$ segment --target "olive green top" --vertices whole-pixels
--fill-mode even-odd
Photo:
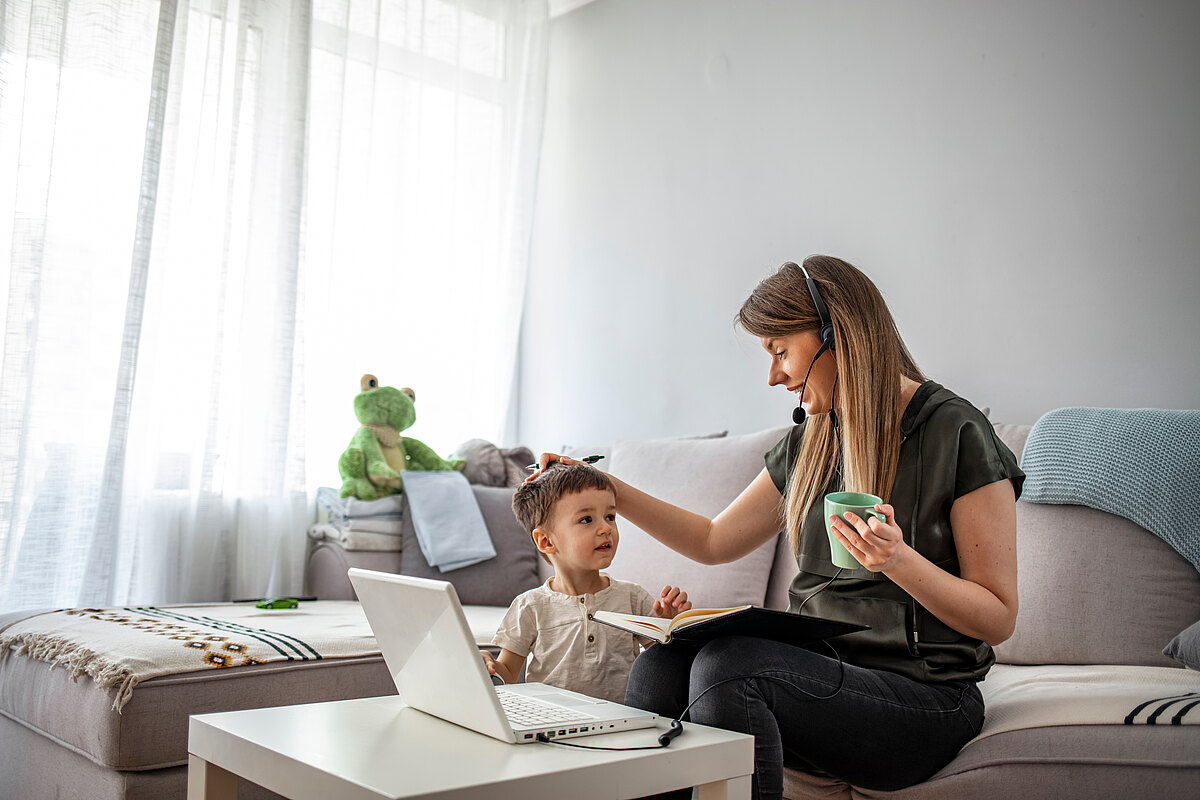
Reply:
[[[1004,479],[1011,480],[1018,497],[1024,477],[1012,452],[1002,443],[984,413],[935,382],[927,381],[919,387],[902,416],[902,440],[896,477],[889,498],[906,543],[942,569],[958,577],[960,570],[950,523],[950,508],[956,499],[976,489]],[[979,640],[960,634],[940,621],[882,573],[859,568],[843,570],[840,576],[804,606],[806,614],[866,624],[872,629],[830,640],[847,663],[896,672],[920,681],[981,680],[995,660],[991,647]],[[795,611],[806,598],[839,571],[831,562],[822,500],[814,503],[804,521],[798,557],[799,573],[790,587],[790,610]],[[795,426],[765,457],[766,467],[780,493],[784,495],[806,426]],[[843,488],[839,469],[818,497]]]

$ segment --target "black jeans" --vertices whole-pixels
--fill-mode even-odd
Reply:
[[[894,673],[841,664],[833,655],[807,649],[756,638],[726,637],[695,647],[682,642],[652,646],[634,661],[625,703],[674,719],[707,688],[713,687],[689,709],[690,721],[755,735],[755,771],[751,789],[754,800],[767,800],[783,796],[783,766],[827,774],[866,789],[891,790],[915,784],[937,773],[981,728],[984,716],[982,697],[974,682],[925,684]]]

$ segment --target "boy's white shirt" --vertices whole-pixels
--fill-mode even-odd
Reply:
[[[565,595],[550,588],[551,580],[514,598],[493,639],[493,644],[526,658],[526,681],[544,683],[616,702],[623,702],[631,666],[642,645],[652,641],[591,620],[588,615],[600,609],[652,617],[654,598],[639,585],[609,578],[609,586],[595,594]]]

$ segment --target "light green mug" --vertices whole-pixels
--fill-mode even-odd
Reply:
[[[849,569],[862,568],[862,566],[838,540],[832,529],[831,515],[836,515],[852,528],[854,527],[842,516],[847,512],[852,512],[865,520],[872,515],[882,522],[886,521],[885,515],[874,510],[874,505],[882,503],[882,499],[872,494],[853,492],[835,492],[827,495],[824,501],[825,520],[831,555],[831,560],[834,566]]]

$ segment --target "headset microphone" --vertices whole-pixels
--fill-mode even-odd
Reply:
[[[806,284],[811,296],[819,318],[820,326],[818,330],[818,335],[821,345],[811,361],[807,371],[799,394],[798,405],[793,411],[792,418],[795,425],[803,424],[807,414],[802,405],[808,378],[817,359],[827,350],[834,350],[834,330],[828,310],[813,280],[803,265],[796,265],[804,273]],[[833,421],[836,427],[836,415]]]
[[[794,424],[798,425],[803,423],[806,417],[806,412],[802,405],[804,394],[809,376],[814,365],[817,359],[828,349],[832,350],[831,345],[823,342],[811,361],[807,371],[799,394],[798,405],[793,411],[792,417]]]

